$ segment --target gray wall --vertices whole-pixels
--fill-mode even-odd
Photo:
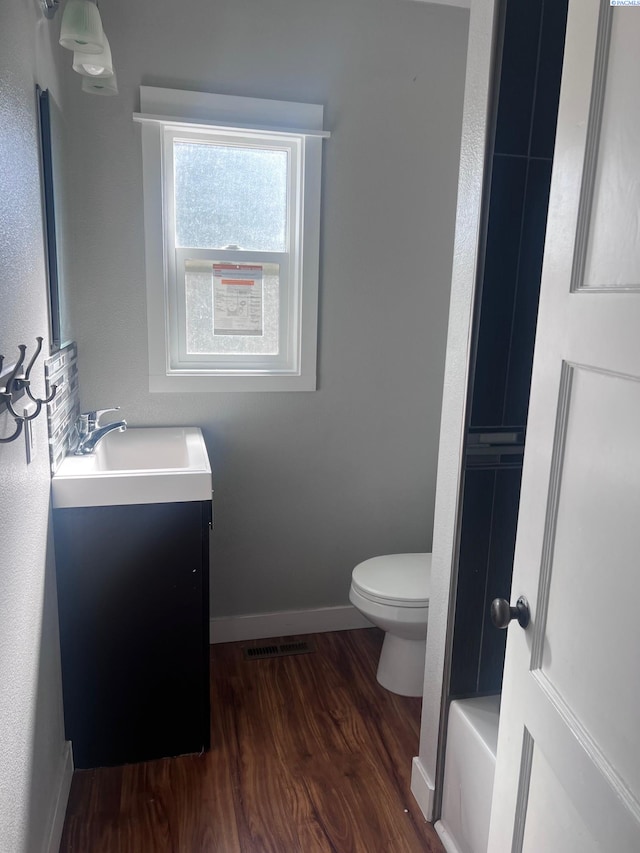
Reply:
[[[47,849],[57,795],[64,777],[65,759],[54,568],[50,535],[49,491],[50,487],[45,416],[33,422],[38,453],[30,466],[26,466],[24,441],[0,446],[0,853],[22,853]],[[51,26],[41,17],[36,0],[5,0],[0,6],[0,352],[14,362],[19,342],[28,344],[31,352],[37,335],[47,336],[48,322],[40,188],[35,83],[50,88],[54,98],[59,95],[50,38]],[[0,415],[0,437],[12,433],[15,422],[4,413]],[[43,390],[41,361],[34,373],[37,391]]]
[[[468,14],[462,10],[396,0],[160,0],[112,1],[100,7],[119,76],[120,97],[100,98],[80,94],[77,76],[66,74],[69,98],[67,157],[73,252],[68,259],[72,325],[78,339],[82,404],[86,408],[119,404],[131,425],[194,424],[203,427],[214,469],[216,530],[213,542],[212,613],[228,615],[346,604],[352,565],[375,554],[430,549],[447,319]],[[148,385],[140,132],[132,120],[140,84],[322,103],[332,138],[326,143],[324,165],[319,342],[319,389],[316,393],[149,394]]]

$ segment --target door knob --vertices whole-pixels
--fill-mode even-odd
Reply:
[[[520,596],[517,601],[515,606],[511,606],[507,600],[501,598],[497,598],[492,601],[490,611],[491,619],[493,623],[497,628],[504,629],[508,626],[512,619],[516,619],[522,628],[526,628],[530,620],[530,611],[528,601],[524,596]]]

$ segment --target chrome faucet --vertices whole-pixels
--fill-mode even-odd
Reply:
[[[93,453],[101,440],[109,433],[116,430],[121,432],[125,431],[127,424],[125,420],[114,422],[101,427],[99,425],[100,416],[109,412],[119,411],[120,407],[106,409],[87,412],[80,415],[76,425],[78,438],[77,445],[74,451],[74,455],[87,455]]]

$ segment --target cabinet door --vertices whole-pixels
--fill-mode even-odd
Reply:
[[[73,743],[75,764],[80,768],[119,764],[202,750],[209,742],[208,645],[208,503],[183,503],[61,509],[54,512],[66,730]]]

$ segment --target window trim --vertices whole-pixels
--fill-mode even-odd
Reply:
[[[316,390],[317,311],[319,256],[321,146],[328,133],[322,129],[323,106],[201,93],[150,87],[140,87],[141,113],[134,114],[134,119],[142,124],[142,139],[150,392],[214,391]],[[286,308],[292,328],[288,339],[291,343],[293,360],[287,365],[278,364],[269,367],[265,358],[262,366],[242,355],[243,367],[234,367],[228,358],[224,367],[204,370],[198,366],[171,367],[170,344],[177,330],[170,325],[177,322],[175,295],[169,283],[170,265],[176,261],[168,257],[165,229],[167,222],[164,182],[167,139],[180,135],[180,128],[189,133],[214,129],[251,138],[282,137],[283,148],[298,144],[298,172],[300,208],[299,225],[292,221],[298,252],[290,252],[290,292]],[[225,251],[214,253],[223,260]],[[245,252],[239,262],[253,253]]]

